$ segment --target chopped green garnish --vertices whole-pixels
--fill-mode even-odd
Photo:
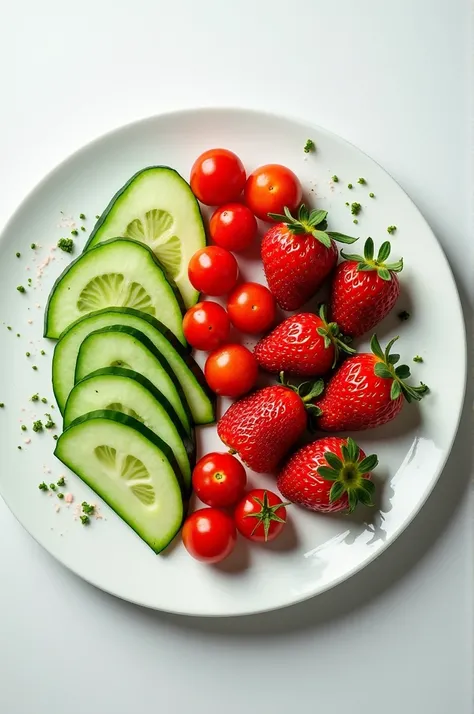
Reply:
[[[21,336],[20,333],[16,333],[16,336],[19,337]]]
[[[307,153],[314,152],[316,148],[316,146],[313,140],[309,139],[308,139],[304,147],[304,152]]]
[[[79,216],[79,217],[81,220],[85,220],[86,218],[85,214],[83,213],[82,212]]]
[[[65,484],[65,479],[64,476],[60,477],[56,484],[59,486],[64,486]]]
[[[32,279],[30,276],[27,280],[28,284],[31,285],[32,283]]]
[[[353,184],[351,183],[349,183],[348,186],[349,189],[352,189],[353,188]]]
[[[95,218],[98,219],[101,217],[98,215],[96,215]]]
[[[43,425],[41,420],[37,420],[33,422],[33,426],[32,427],[34,432],[39,432],[43,430]]]
[[[30,247],[30,248],[34,250],[37,247],[35,243],[32,243]]]
[[[30,399],[30,400],[34,402],[39,400],[39,394],[37,393],[33,395]]]
[[[360,177],[358,180],[358,183],[365,186],[366,182],[365,178]]]
[[[424,361],[422,357],[418,355],[416,355],[413,359],[414,362],[419,363],[423,363],[423,361]]]
[[[25,293],[26,291],[25,287],[22,285],[18,285],[16,289],[21,293]]]
[[[360,203],[356,202],[353,202],[351,205],[351,213],[354,215],[358,215],[360,212],[362,207]]]
[[[19,258],[21,257],[21,253],[20,252],[16,252],[16,257]]]
[[[44,350],[41,350],[40,354],[44,356],[46,354]]]
[[[345,205],[348,206],[350,205],[349,202],[345,202]]]
[[[41,490],[45,491],[49,489],[48,488],[47,484],[43,481],[43,482],[39,484],[38,488]]]
[[[410,317],[410,313],[404,310],[399,313],[398,314],[399,319],[403,321],[405,321],[409,319]]]
[[[64,498],[64,494],[61,492],[59,492],[58,491],[57,496],[59,499],[63,499]]]
[[[56,490],[56,485],[54,483],[50,483],[49,486],[50,489],[54,491]]]
[[[339,182],[339,179],[337,175],[333,175],[332,177],[332,181],[336,183]]]
[[[45,416],[48,418],[44,426],[45,426],[46,429],[50,429],[55,427],[56,426],[52,419],[50,414],[46,413]]]
[[[30,357],[31,355],[31,354],[28,350],[25,354],[26,357]]]
[[[372,192],[370,192],[369,195],[370,198],[374,198],[375,196],[376,195]]]
[[[74,230],[71,230],[71,234],[74,236],[78,236],[78,231],[76,229],[72,229]]]
[[[0,408],[4,408],[4,406],[5,406],[3,402],[0,403]]]
[[[26,425],[22,424],[21,426],[21,430],[24,431],[28,430],[27,429]]]
[[[89,524],[90,521],[89,516],[85,515],[80,516],[80,518],[83,525],[85,525]]]
[[[11,331],[12,329],[12,327],[11,326],[7,326],[7,330]]]
[[[358,219],[354,219],[353,222],[354,224],[358,224]]]
[[[59,437],[58,436],[56,433],[53,437],[53,439],[57,441]]]
[[[47,403],[48,399],[47,401],[47,398],[43,397],[42,399],[41,397],[41,402],[43,403]]]
[[[22,450],[22,448],[19,444],[17,447],[18,450]]]
[[[95,507],[94,505],[89,504],[85,501],[81,503],[83,512],[89,515],[91,515],[94,513]]]
[[[36,371],[38,370],[38,367],[35,365],[33,365],[32,368],[35,372]]]
[[[393,225],[387,227],[387,231],[389,234],[393,234],[397,229],[397,227]]]
[[[72,253],[74,248],[74,242],[72,238],[61,238],[58,242],[57,247],[64,251],[65,252]]]
[[[84,226],[83,226],[81,226],[81,231],[84,231],[85,233],[86,229]]]

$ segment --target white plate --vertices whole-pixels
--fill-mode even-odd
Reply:
[[[420,509],[437,480],[451,448],[459,420],[465,385],[465,335],[459,299],[447,260],[428,225],[405,193],[381,167],[349,143],[319,128],[295,121],[248,110],[206,110],[177,112],[134,123],[101,138],[73,155],[43,180],[12,217],[0,240],[0,328],[3,334],[0,361],[0,401],[6,403],[0,414],[1,454],[0,492],[21,523],[49,552],[79,576],[110,593],[145,606],[188,615],[225,616],[272,610],[309,598],[347,579],[381,553],[403,530]],[[35,391],[52,400],[50,373],[53,343],[42,339],[43,310],[49,290],[70,256],[49,250],[61,236],[68,235],[70,227],[59,227],[65,217],[86,213],[87,233],[81,232],[76,242],[82,244],[113,193],[138,169],[151,164],[169,164],[188,178],[191,163],[200,152],[215,145],[230,148],[242,158],[248,171],[263,163],[278,162],[293,168],[303,182],[309,204],[329,210],[330,228],[362,237],[372,236],[378,246],[387,236],[386,226],[394,223],[398,227],[393,239],[393,255],[406,260],[398,309],[408,309],[412,319],[401,324],[393,314],[377,330],[382,340],[400,333],[399,350],[418,380],[426,381],[432,391],[420,405],[407,405],[396,422],[356,437],[366,452],[378,453],[379,509],[371,513],[362,510],[351,517],[324,517],[294,507],[284,538],[266,547],[249,547],[240,540],[235,554],[221,566],[207,567],[189,558],[178,540],[158,557],[101,501],[101,519],[84,528],[75,516],[75,508],[38,489],[38,482],[55,480],[67,471],[52,455],[52,433],[33,434],[32,420],[52,411],[60,422],[58,410],[28,400]],[[73,474],[65,474],[76,503],[98,501],[92,492]],[[222,447],[212,426],[199,434],[200,452]],[[260,262],[249,257],[240,261],[243,274],[250,279],[263,280]],[[363,204],[357,227],[346,201]],[[317,153],[306,155],[302,148],[309,137],[317,143]],[[251,483],[272,486],[272,478],[250,474]],[[15,288],[32,277],[32,288],[23,296]],[[420,353],[425,363],[413,364],[412,357]],[[367,186],[356,183],[360,176],[367,178]],[[449,324],[449,342],[441,328]],[[334,173],[340,177],[339,184],[329,181]],[[21,422],[28,426],[28,432],[20,431]],[[42,247],[31,251],[32,241]]]

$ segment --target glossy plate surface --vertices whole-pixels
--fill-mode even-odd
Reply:
[[[190,615],[220,616],[253,613],[282,607],[316,595],[353,575],[385,549],[416,515],[438,479],[454,440],[463,399],[466,373],[464,328],[458,295],[447,261],[432,231],[407,195],[381,167],[343,139],[310,124],[250,111],[205,109],[162,115],[121,128],[80,150],[57,168],[26,199],[5,228],[0,241],[0,329],[3,336],[0,356],[1,448],[0,492],[11,509],[31,535],[73,572],[107,592],[148,607]],[[32,433],[31,422],[49,412],[60,425],[60,414],[54,404],[50,379],[53,343],[42,338],[43,311],[50,287],[71,257],[52,247],[75,226],[80,231],[75,243],[81,247],[112,195],[135,171],[151,164],[169,164],[188,179],[190,167],[200,151],[219,146],[231,149],[241,157],[248,172],[265,163],[282,163],[292,168],[302,180],[308,204],[329,210],[330,229],[362,237],[372,236],[377,246],[387,238],[387,225],[398,226],[392,239],[393,257],[403,256],[402,293],[394,314],[377,331],[383,344],[393,335],[401,335],[397,349],[417,380],[429,384],[432,393],[419,405],[406,406],[396,423],[356,436],[365,453],[377,452],[381,464],[377,471],[379,508],[370,512],[362,509],[352,516],[322,516],[294,508],[284,537],[267,547],[247,547],[241,540],[234,555],[220,566],[206,567],[190,558],[178,540],[158,557],[74,475],[68,473],[53,456],[53,432]],[[75,503],[67,505],[53,494],[39,491],[37,483],[55,481],[64,474]],[[245,279],[264,281],[257,250],[238,260]],[[83,500],[99,503],[100,518],[84,528],[77,517],[77,507]],[[213,427],[205,427],[198,434],[199,453],[223,449]],[[273,478],[249,474],[251,485],[275,486]],[[363,204],[356,226],[346,202]],[[309,137],[317,143],[317,153],[305,154],[302,148]],[[395,314],[404,308],[412,317],[401,323]],[[439,325],[449,324],[449,347]],[[47,403],[29,401],[34,393],[47,398]],[[15,289],[27,283],[32,282],[25,295]],[[412,363],[416,354],[423,356],[423,364]],[[366,185],[357,184],[359,176],[368,180]],[[337,173],[339,183],[330,180]]]

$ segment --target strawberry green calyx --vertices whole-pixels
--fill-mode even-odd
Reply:
[[[323,336],[325,348],[328,348],[332,343],[334,347],[334,358],[332,368],[336,365],[341,351],[350,354],[355,354],[356,350],[349,346],[346,341],[346,338],[341,334],[339,326],[334,322],[327,322],[326,313],[326,306],[322,304],[319,310],[319,316],[323,323],[323,326],[317,328],[318,335]]]
[[[346,254],[341,250],[341,256],[346,260],[355,261],[358,263],[357,268],[358,271],[377,271],[378,276],[382,279],[388,281],[392,279],[391,273],[397,273],[402,271],[403,267],[403,258],[393,263],[386,263],[391,251],[391,245],[389,241],[383,242],[375,259],[374,256],[374,244],[372,238],[369,237],[366,241],[364,247],[364,255],[350,254]]]
[[[378,360],[375,364],[374,369],[374,374],[380,377],[393,380],[392,384],[390,398],[395,401],[401,394],[408,402],[419,401],[430,391],[426,384],[420,383],[420,386],[416,387],[406,384],[405,380],[410,377],[410,368],[406,365],[395,366],[398,362],[400,358],[400,354],[389,354],[394,343],[398,340],[398,336],[392,339],[387,345],[385,351],[383,351],[376,335],[373,335],[370,343],[372,352]]]
[[[278,380],[279,383],[295,392],[302,400],[310,418],[310,427],[312,424],[312,418],[320,416],[322,413],[319,407],[312,403],[312,400],[320,396],[324,389],[324,382],[321,378],[315,381],[306,381],[297,386],[287,382],[285,377],[284,372],[280,372]]]
[[[244,518],[255,518],[256,522],[251,534],[252,536],[260,525],[263,526],[265,542],[266,540],[267,542],[272,520],[281,523],[286,523],[286,519],[279,516],[277,512],[278,510],[287,506],[292,505],[288,502],[279,503],[273,506],[269,506],[267,491],[264,490],[263,499],[261,499],[256,496],[252,496],[252,499],[260,506],[261,510],[258,512],[245,514]]]
[[[375,484],[365,476],[378,466],[378,457],[374,454],[361,459],[360,448],[352,438],[347,438],[347,444],[341,447],[342,458],[329,451],[324,454],[328,466],[318,466],[318,473],[325,479],[333,482],[329,495],[329,499],[331,503],[340,499],[346,493],[348,500],[349,512],[353,511],[359,502],[367,506],[374,506],[373,497],[375,490]]]
[[[310,212],[308,208],[302,203],[299,209],[297,219],[293,216],[288,208],[284,206],[284,215],[280,214],[268,213],[269,217],[278,222],[283,223],[296,235],[309,234],[322,243],[325,247],[330,248],[332,240],[348,244],[354,243],[358,238],[351,237],[344,234],[326,230],[327,226],[327,211],[315,209]]]

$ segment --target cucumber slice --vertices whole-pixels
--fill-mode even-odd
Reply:
[[[88,250],[103,241],[119,235],[143,242],[152,249],[162,266],[168,279],[177,287],[187,308],[195,304],[199,298],[199,294],[190,283],[187,270],[190,259],[195,252],[206,245],[206,236],[198,203],[186,181],[173,169],[163,166],[152,166],[139,171],[115,194],[94,228],[84,250]]]
[[[110,306],[127,307],[138,309],[159,319],[171,330],[182,343],[186,344],[182,330],[182,317],[180,305],[157,260],[151,250],[140,242],[123,239],[115,239],[99,245],[95,248],[83,254],[69,265],[56,282],[50,294],[46,308],[44,333],[44,337],[57,338],[73,322],[79,318],[94,311]]]
[[[113,411],[104,410],[90,413],[78,418],[59,438],[54,452],[58,459],[74,472],[91,488],[157,553],[164,549],[172,540],[180,528],[183,518],[183,504],[179,481],[179,470],[169,447],[153,432],[132,417]]]
[[[169,364],[182,388],[189,406],[195,424],[205,424],[215,422],[215,396],[208,387],[201,369],[187,351],[164,325],[149,315],[130,308],[107,308],[107,309],[93,313],[73,323],[61,336],[55,347],[53,358],[52,375],[54,393],[62,414],[67,398],[74,385],[74,378],[77,356],[81,343],[88,334],[103,327],[122,324],[139,330],[150,339]]]
[[[106,367],[121,367],[138,372],[148,379],[168,400],[174,409],[187,433],[191,432],[190,416],[185,398],[179,383],[176,379],[168,363],[148,338],[138,330],[122,325],[117,325],[100,329],[88,335],[84,340],[79,350],[74,378],[76,383],[97,370]]]
[[[119,367],[101,369],[91,374],[78,383],[71,392],[67,401],[64,416],[64,428],[68,427],[78,417],[97,410],[112,410],[127,414],[141,422],[159,436],[172,450],[183,477],[184,482],[189,492],[191,481],[191,474],[195,461],[195,445],[192,437],[187,434],[169,401],[154,386],[150,381],[137,372]]]

